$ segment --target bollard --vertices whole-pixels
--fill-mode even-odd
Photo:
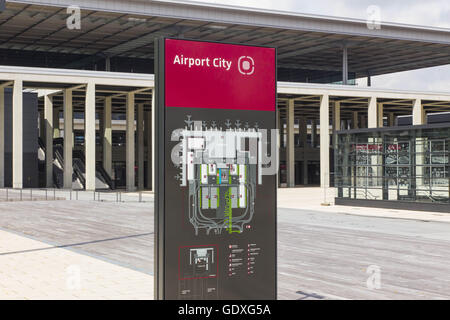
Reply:
[[[56,200],[56,191],[57,190],[53,189],[54,200]]]
[[[31,188],[30,191],[30,201],[33,201],[32,190]]]
[[[7,200],[5,201],[9,201],[9,196],[8,187],[6,190],[6,198]]]
[[[20,189],[20,201],[22,201],[22,193],[23,189]]]
[[[48,196],[47,191],[49,190],[45,189],[45,199],[48,200]]]
[[[78,190],[76,190],[76,200],[78,200]]]

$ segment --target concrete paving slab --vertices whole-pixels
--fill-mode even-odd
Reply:
[[[150,274],[153,269],[153,203],[123,203],[88,201],[44,201],[42,202],[30,202],[0,203],[0,228],[14,231],[63,248],[75,250]]]
[[[5,300],[22,299],[26,300],[33,299],[69,299],[153,299],[153,276],[113,264],[82,254],[49,245],[43,242],[33,240],[23,236],[0,230],[0,299]]]

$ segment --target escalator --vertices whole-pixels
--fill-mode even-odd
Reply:
[[[53,152],[54,157],[53,174],[53,179],[55,187],[60,188],[64,188],[64,157],[63,138],[54,139]],[[81,190],[85,188],[85,182],[83,170],[84,168],[80,168],[79,164],[80,160],[76,158],[73,158],[72,190]]]
[[[96,164],[95,178],[96,178],[95,185],[96,183],[96,190],[101,190],[114,189],[114,184],[112,180],[101,164]],[[83,151],[79,150],[73,150],[73,165],[74,173],[76,172],[79,177],[83,183],[83,186],[85,186],[85,156]]]
[[[54,158],[53,165],[53,183],[56,188],[64,188],[64,138],[55,138],[53,141],[53,154]],[[73,150],[73,159],[72,161],[73,165],[72,188],[74,190],[78,190],[85,189],[86,182],[85,177],[85,159],[84,152],[80,150]],[[100,164],[97,164],[95,173],[96,177],[96,190],[103,190],[114,189],[114,184],[111,178]],[[39,155],[40,167],[43,167],[44,174],[45,176],[45,147],[43,142],[39,137]]]

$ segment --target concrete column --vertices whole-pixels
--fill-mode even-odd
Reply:
[[[382,103],[378,103],[377,106],[377,112],[378,110],[377,117],[377,126],[378,128],[382,128],[384,124],[384,114],[383,105]]]
[[[144,188],[144,131],[144,104],[137,104],[137,124],[136,128],[137,132],[137,140],[136,142],[137,146],[138,178],[138,190],[143,190]]]
[[[391,113],[388,113],[388,124],[390,127],[394,127],[395,125],[395,114],[393,112],[389,112]]]
[[[335,132],[340,130],[341,128],[341,105],[340,101],[336,101],[334,105],[333,114],[333,147],[336,148],[337,146],[337,136]]]
[[[424,183],[424,179],[423,175],[424,173],[424,169],[422,166],[425,162],[425,155],[424,153],[426,149],[426,144],[427,142],[425,138],[420,139],[416,139],[416,187],[421,187]],[[413,101],[413,114],[412,125],[422,125],[426,124],[426,115],[422,103],[421,99],[417,99]]]
[[[309,182],[308,177],[308,158],[307,153],[304,154],[303,169],[303,185],[308,185]]]
[[[415,149],[416,153],[415,158],[416,165],[415,168],[416,184],[416,188],[419,187],[423,187],[424,183],[424,169],[423,165],[425,164],[425,152],[427,149],[427,144],[428,142],[426,138],[416,138],[415,145],[416,143]]]
[[[72,120],[72,126],[73,130],[72,135],[72,145],[75,146],[75,130],[74,132],[75,128],[75,118],[73,115]]]
[[[97,114],[97,108],[96,111],[96,118],[98,118],[98,132],[100,143],[98,144],[96,144],[96,157],[99,153],[100,157],[100,159],[103,160],[103,140],[105,127],[104,124],[104,116],[103,107],[102,110]],[[97,152],[100,150],[102,150],[102,152]],[[101,163],[102,168],[103,167],[103,163]]]
[[[96,118],[98,118],[98,129],[99,133],[100,145],[96,145],[96,149],[97,148],[102,150],[103,144],[102,145],[105,128],[104,121],[104,111],[103,113],[104,108],[103,107],[102,112],[97,113],[96,111]],[[99,152],[95,153],[98,154],[98,153]],[[103,157],[102,158],[103,160]]]
[[[107,97],[104,102],[103,119],[103,137],[102,141],[103,145],[103,165],[104,169],[111,178],[112,174],[112,97]]]
[[[278,121],[277,127],[278,125],[278,147],[280,148],[282,147],[282,143],[283,127],[282,128],[283,124],[281,118],[281,113],[278,109],[277,121]]]
[[[365,115],[360,115],[359,117],[359,121],[358,125],[361,130],[361,128],[365,128],[367,127],[366,123],[366,119]]]
[[[53,108],[53,137],[55,138],[59,138],[60,136],[60,124],[59,122],[60,108]]]
[[[13,90],[12,113],[12,125],[13,129],[12,140],[12,182],[13,188],[21,189],[23,186],[23,80],[15,80]]]
[[[152,187],[152,165],[153,161],[152,156],[152,115],[151,111],[148,111],[144,113],[144,136],[145,144],[147,147],[147,179],[146,177],[147,183],[147,189],[151,189]]]
[[[305,149],[308,147],[307,142],[307,121],[306,117],[300,117],[299,120],[299,135],[300,145]]]
[[[287,187],[295,187],[295,156],[294,133],[294,106],[295,100],[289,100],[287,111],[287,133],[286,156],[287,180]]]
[[[376,97],[371,97],[369,101],[368,116],[368,128],[379,128],[383,127],[383,120],[384,112],[382,103],[377,103]],[[383,172],[383,167],[381,166],[383,159],[382,155],[372,155],[370,160],[373,165],[372,167],[372,171],[375,176],[375,173],[378,178],[374,179],[377,186],[383,186],[382,180]],[[377,144],[378,138],[370,138],[369,143]]]
[[[278,153],[276,154],[280,155],[281,141],[282,130],[281,125],[282,125],[281,118],[281,114],[278,104],[277,107],[277,116],[276,114],[277,120],[277,151]],[[280,171],[280,167],[278,167],[277,170],[277,177],[276,175],[277,182],[277,186],[280,187],[281,186]]]
[[[355,129],[359,128],[359,122],[358,113],[357,111],[353,111],[352,114],[352,129]]]
[[[45,122],[44,111],[40,111],[39,114],[39,137],[44,141],[45,141],[45,137],[46,127]]]
[[[321,98],[320,107],[320,163],[321,187],[329,187],[330,183],[329,179],[330,169],[330,157],[329,153],[330,143],[329,120],[329,96],[324,94]]]
[[[346,44],[343,45],[342,68],[342,81],[343,85],[347,85],[348,83],[348,49]]]
[[[277,121],[278,135],[278,139],[277,141],[278,145],[278,149],[281,148],[281,117],[281,113],[279,108],[277,105]]]
[[[85,157],[86,161],[85,166],[85,178],[86,182],[85,189],[88,190],[95,190],[96,186],[96,179],[95,175],[96,171],[96,153],[95,149],[96,143],[96,114],[95,109],[96,105],[95,96],[96,98],[95,87],[95,83],[89,82],[86,87],[85,117]]]
[[[307,121],[306,117],[300,117],[299,122],[299,130],[300,144],[302,145],[303,149],[303,165],[302,169],[303,173],[303,179],[302,183],[305,185],[309,184],[308,183],[307,168],[308,156],[308,152],[309,147],[307,143]]]
[[[335,102],[334,115],[334,120],[333,127],[334,131],[338,131],[341,130],[341,105],[340,101],[336,101],[338,102]]]
[[[111,71],[111,61],[109,56],[105,58],[105,71]]]
[[[4,156],[5,138],[4,140],[5,134],[5,127],[4,108],[5,104],[3,103],[5,102],[4,97],[4,88],[0,86],[0,188],[4,188],[4,177],[5,173]]]
[[[73,111],[72,90],[66,89],[64,92],[64,106],[63,110],[64,118],[64,188],[68,189],[72,189],[73,163],[72,159],[73,145],[73,141],[72,137],[73,133]]]
[[[151,178],[152,176],[151,182],[152,180],[151,188],[154,192],[155,188],[155,154],[156,142],[155,144],[156,135],[155,131],[156,129],[155,122],[156,102],[156,93],[154,87],[152,90],[152,95],[151,116],[151,128],[152,133],[151,140],[151,153],[152,169]]]
[[[46,150],[45,154],[46,164],[46,188],[53,188],[53,133],[54,135],[53,128],[53,119],[54,121],[53,112],[53,98],[49,95],[44,95],[44,107],[45,129],[45,146]]]
[[[368,128],[376,128],[378,124],[378,117],[377,98],[375,97],[370,97],[368,103],[369,101],[368,108]]]
[[[126,185],[127,191],[135,191],[135,145],[134,124],[135,120],[134,101],[134,93],[127,93],[126,110]]]
[[[424,111],[424,109],[422,103],[420,99],[416,99],[413,103],[413,125],[422,125],[426,124],[426,114]]]
[[[317,145],[317,122],[316,120],[312,120],[311,125],[311,144],[312,148],[315,148]]]
[[[367,128],[381,128],[384,124],[383,119],[384,115],[383,104],[381,103],[377,103],[377,97],[370,97],[369,100],[367,119]],[[378,177],[372,182],[379,186],[383,186],[382,180],[383,172],[383,168],[381,165],[384,158],[380,155],[371,155],[370,158],[371,158],[372,170],[374,176]],[[379,143],[379,138],[369,138],[368,142],[371,144],[375,144]]]

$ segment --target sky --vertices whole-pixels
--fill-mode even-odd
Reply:
[[[368,11],[375,6],[379,9],[381,21],[445,28],[450,28],[450,0],[325,0],[234,0],[200,0],[204,2],[270,9],[303,13],[352,18],[366,20],[369,15]],[[372,87],[425,91],[450,92],[450,65],[416,70],[387,75],[372,77]],[[358,86],[364,87],[367,83],[366,79],[358,79]]]

